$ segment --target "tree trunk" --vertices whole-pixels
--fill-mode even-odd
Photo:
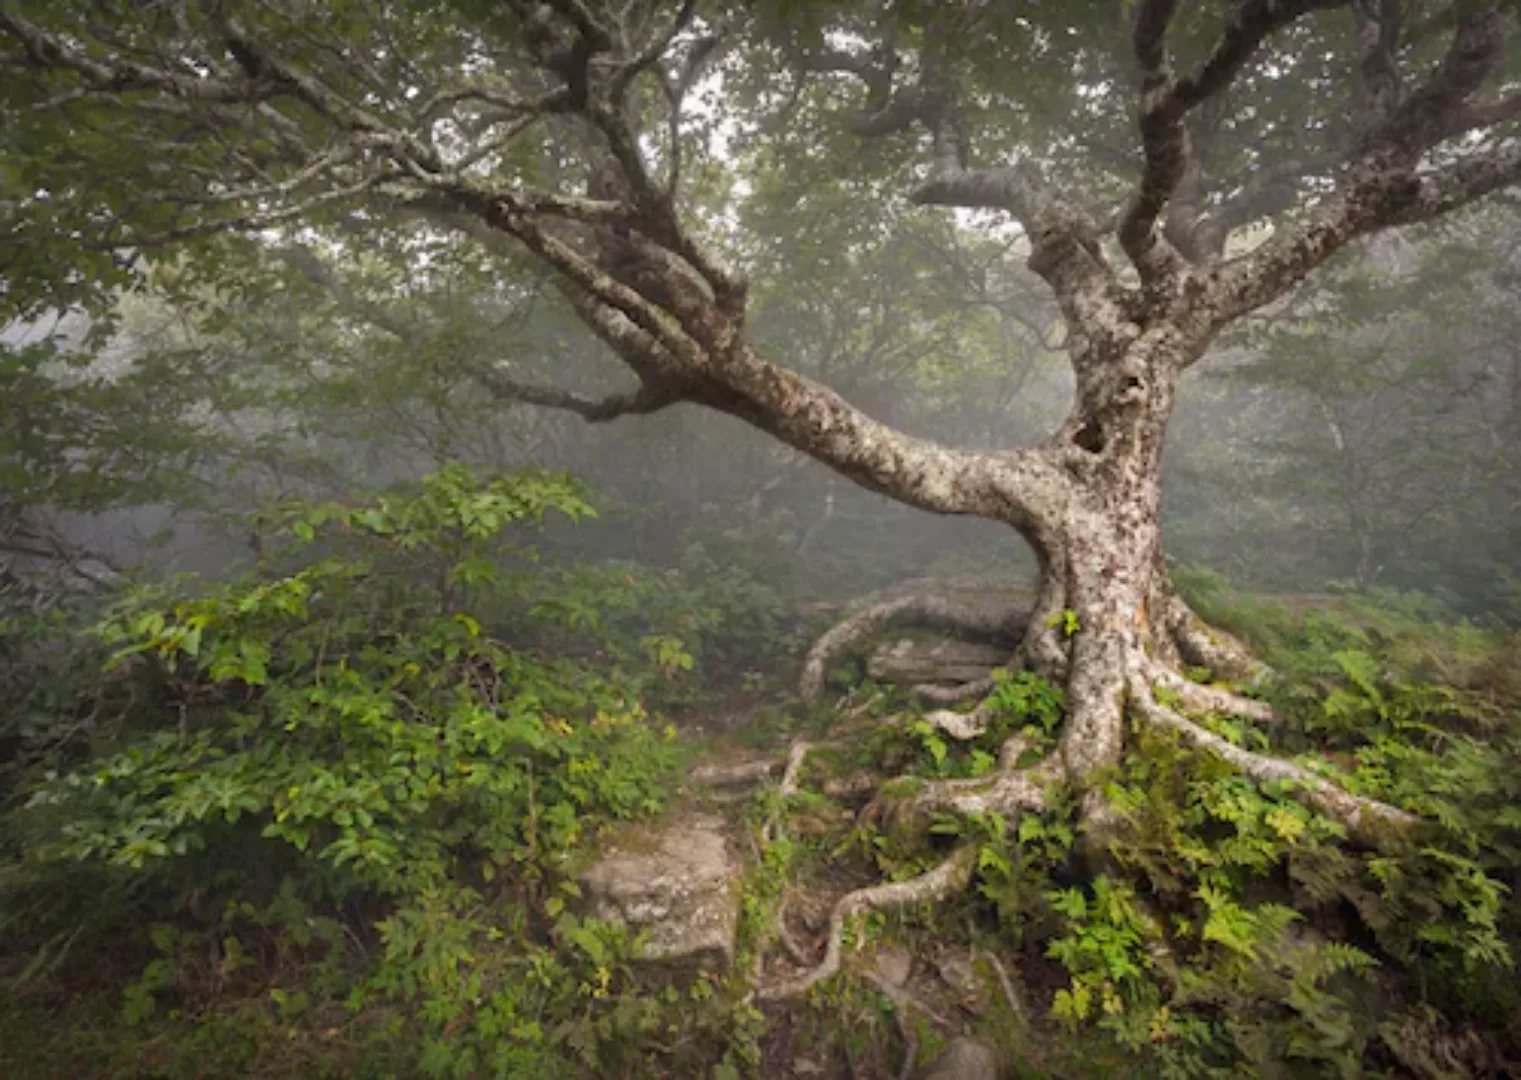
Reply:
[[[1264,670],[1239,643],[1205,626],[1174,591],[1161,550],[1161,459],[1177,378],[1203,349],[1209,335],[1182,320],[1159,320],[1148,330],[1111,336],[1106,347],[1074,350],[1079,387],[1076,409],[1051,442],[1019,459],[1019,498],[1003,487],[1012,473],[998,454],[959,460],[955,490],[977,498],[957,509],[1006,520],[1036,549],[1042,573],[1036,600],[1015,659],[1066,688],[1066,717],[1057,753],[1039,767],[1040,776],[1063,778],[1078,790],[1092,839],[1101,845],[1107,813],[1094,778],[1122,759],[1126,719],[1167,729],[1202,751],[1217,755],[1256,779],[1289,779],[1303,800],[1341,820],[1354,835],[1373,843],[1405,830],[1415,819],[1399,810],[1353,796],[1296,765],[1239,749],[1189,719],[1187,713],[1233,715],[1264,722],[1276,719],[1271,707],[1221,686],[1197,684],[1184,676],[1183,664],[1208,667],[1217,679],[1253,677]],[[922,598],[901,598],[869,608],[826,635],[808,662],[804,696],[821,685],[829,643],[858,640],[874,628],[940,610]],[[990,713],[981,705],[970,714],[932,713],[925,718],[953,738],[968,738],[985,729]],[[923,809],[952,808],[969,795],[945,786],[919,797]],[[1028,802],[1027,773],[1005,770],[998,781],[1016,794],[1012,807]]]
[[[1126,701],[1131,679],[1157,658],[1177,655],[1160,614],[1166,610],[1167,586],[1161,548],[1161,458],[1173,402],[1174,380],[1192,356],[1159,347],[1157,336],[1143,335],[1120,357],[1078,356],[1079,392],[1076,408],[1058,436],[1070,439],[1070,490],[1059,517],[1028,536],[1038,547],[1045,575],[1040,592],[1050,609],[1042,623],[1030,627],[1027,635],[1068,637],[1066,683],[1069,716],[1061,753],[1070,776],[1081,787],[1094,772],[1120,760]],[[1058,655],[1059,648],[1032,643],[1025,655]]]

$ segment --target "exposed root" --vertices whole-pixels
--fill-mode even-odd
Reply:
[[[848,777],[837,777],[826,779],[820,789],[825,796],[836,801],[847,802],[869,798],[881,787],[879,778],[864,770],[859,770]]]
[[[1022,1025],[1028,1022],[1027,1013],[1024,1007],[1022,998],[1016,989],[1004,965],[993,952],[985,948],[977,948],[977,952],[989,965],[993,971],[1009,1008],[1016,1021]]]
[[[1258,782],[1289,781],[1299,799],[1343,824],[1354,839],[1370,846],[1383,846],[1401,838],[1420,822],[1419,817],[1382,802],[1355,795],[1305,768],[1287,760],[1252,753],[1212,733],[1155,701],[1143,679],[1133,679],[1131,700],[1141,718],[1154,725],[1176,732],[1191,745],[1217,756]]]
[[[786,757],[781,780],[778,789],[779,796],[784,799],[797,794],[799,789],[799,778],[809,753],[815,750],[835,748],[838,744],[830,742],[822,743],[815,743],[799,740],[792,744]],[[777,819],[780,809],[779,805],[769,816],[762,829],[762,835],[765,842],[770,843],[776,838]]]
[[[1060,760],[1055,754],[1027,769],[1017,770],[1013,767],[1029,744],[1017,736],[1007,742],[1000,753],[1000,771],[990,776],[971,779],[928,782],[910,797],[893,807],[894,816],[921,821],[943,811],[967,816],[998,815],[1013,819],[1023,813],[1043,811],[1047,806],[1046,790],[1066,773]]]
[[[863,980],[869,983],[892,1002],[894,1020],[904,1047],[904,1056],[898,1075],[900,1080],[905,1080],[913,1075],[914,1067],[917,1063],[919,1045],[917,1037],[908,1021],[909,1014],[915,1010],[935,1023],[942,1031],[949,1031],[952,1026],[950,1021],[936,1012],[905,987],[896,986],[871,970],[863,970],[859,973]]]
[[[775,917],[776,936],[789,956],[799,967],[809,967],[815,960],[797,943],[786,923],[788,898],[784,896]]]
[[[1016,654],[1016,666],[1022,666],[1053,682],[1064,681],[1070,665],[1071,644],[1060,628],[1061,616],[1067,602],[1064,560],[1049,559],[1042,565],[1039,589]]]
[[[1271,675],[1271,669],[1252,653],[1250,649],[1229,633],[1209,626],[1175,593],[1169,583],[1166,587],[1165,609],[1163,619],[1166,629],[1185,662],[1191,665],[1208,668],[1215,678],[1249,682],[1261,681]]]
[[[843,936],[846,919],[863,911],[886,911],[925,902],[943,900],[965,889],[970,882],[975,864],[975,848],[968,846],[959,849],[938,866],[912,879],[854,890],[843,897],[835,904],[831,914],[824,958],[819,965],[803,974],[758,988],[755,995],[762,1001],[782,1000],[802,995],[818,983],[838,973],[843,959]]]
[[[891,626],[908,624],[928,626],[984,637],[1017,636],[1028,617],[1028,609],[1022,605],[1000,606],[959,601],[947,595],[920,591],[877,602],[835,625],[817,640],[806,657],[799,683],[799,692],[804,701],[816,701],[823,693],[829,666],[837,657]]]
[[[720,788],[753,787],[783,767],[784,762],[773,759],[760,759],[728,764],[710,764],[694,768],[688,775],[689,781],[702,786]]]
[[[1177,697],[1188,712],[1213,713],[1224,716],[1237,716],[1265,723],[1277,723],[1282,719],[1269,703],[1245,697],[1222,688],[1195,683],[1159,664],[1155,663],[1147,666],[1147,676],[1155,687],[1160,687]]]
[[[778,791],[783,798],[797,794],[800,773],[808,754],[819,746],[800,740],[793,743],[789,749]]]
[[[909,693],[914,697],[933,704],[948,706],[987,696],[997,685],[990,674],[986,677],[950,686],[928,683],[911,686]]]
[[[993,718],[992,710],[984,704],[969,712],[962,713],[951,710],[937,710],[924,715],[923,720],[937,730],[958,741],[969,741],[979,737],[985,733]]]

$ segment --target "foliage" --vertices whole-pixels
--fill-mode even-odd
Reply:
[[[263,980],[255,1013],[304,1030],[340,1007],[367,1017],[387,1001],[404,1005],[397,1024],[381,1025],[354,1053],[407,1053],[409,1032],[417,1032],[415,1068],[424,1075],[517,1074],[563,1061],[617,1072],[650,1034],[667,1029],[677,1000],[638,988],[628,964],[638,943],[571,912],[576,890],[565,861],[607,820],[649,813],[664,800],[674,747],[654,731],[629,688],[575,661],[534,656],[507,645],[482,618],[513,589],[512,557],[527,553],[515,535],[551,511],[575,518],[591,512],[571,481],[542,473],[484,480],[450,467],[410,488],[357,504],[286,505],[273,515],[283,541],[248,579],[196,589],[141,588],[124,597],[98,628],[111,650],[106,679],[134,672],[153,678],[162,696],[123,722],[112,750],[32,771],[25,805],[9,814],[12,835],[24,838],[4,876],[8,910],[28,916],[19,929],[32,941],[54,934],[82,949],[68,906],[46,907],[72,881],[127,881],[161,913],[141,976],[124,991],[121,1021],[135,1027],[155,1018],[256,1051],[229,1017],[205,1012],[197,986]],[[370,912],[379,952],[354,948],[370,930],[337,912]],[[305,957],[298,972],[265,962],[271,933],[277,954]],[[207,1062],[190,1056],[184,1066],[202,1076]],[[195,975],[209,947],[215,970]]]
[[[1480,1070],[1521,1053],[1507,1024],[1518,1004],[1515,959],[1521,936],[1512,897],[1521,877],[1515,828],[1518,697],[1510,665],[1515,635],[1450,621],[1441,607],[1413,596],[1348,595],[1331,604],[1286,606],[1261,597],[1237,599],[1222,583],[1203,580],[1212,612],[1265,645],[1279,672],[1268,692],[1288,719],[1270,729],[1206,718],[1214,731],[1331,773],[1352,789],[1406,806],[1431,822],[1410,844],[1379,852],[1355,846],[1341,825],[1302,804],[1288,785],[1253,783],[1218,760],[1151,730],[1129,732],[1125,761],[1108,778],[1102,794],[1114,815],[1099,838],[1081,835],[1068,793],[1048,791],[1048,809],[1007,822],[1003,817],[936,818],[926,838],[859,828],[845,844],[868,852],[894,878],[920,872],[945,856],[944,837],[976,845],[974,913],[955,906],[931,924],[931,953],[971,933],[971,946],[991,949],[1024,972],[1038,1000],[1016,1051],[1041,1074],[1080,1075],[1122,1067],[1135,1075],[1356,1075],[1369,1070]],[[1060,693],[1028,672],[998,678],[993,743],[961,747],[926,723],[911,722],[876,736],[868,746],[873,767],[901,778],[885,787],[879,799],[911,798],[927,778],[984,776],[990,748],[1020,729],[1043,754],[1063,719]],[[1178,575],[1199,596],[1200,574]]]
[[[781,590],[736,563],[717,564],[698,543],[687,547],[678,567],[663,570],[620,559],[536,567],[532,580],[523,583],[535,617],[564,631],[562,636],[541,639],[543,644],[564,647],[576,640],[589,641],[654,704],[689,702],[700,694],[702,682],[743,674],[775,662],[790,642],[785,632],[787,605]]]

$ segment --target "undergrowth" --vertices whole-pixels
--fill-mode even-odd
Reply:
[[[1100,854],[1080,843],[1074,802],[1053,791],[1049,810],[1018,819],[941,817],[926,833],[898,829],[880,812],[809,845],[828,855],[810,860],[788,847],[791,876],[767,885],[772,894],[823,887],[845,856],[867,860],[875,879],[906,879],[936,864],[956,844],[977,848],[975,888],[959,902],[873,917],[878,927],[849,941],[867,954],[809,996],[814,1035],[852,1062],[849,1026],[827,1018],[855,993],[888,1007],[869,977],[876,940],[904,940],[922,959],[958,949],[974,958],[991,952],[1016,974],[1015,1002],[994,989],[976,1011],[984,1035],[1022,1075],[1289,1076],[1415,1075],[1431,1077],[1497,1075],[1521,1063],[1521,994],[1515,965],[1521,927],[1514,898],[1520,872],[1521,698],[1514,676],[1515,634],[1461,622],[1415,598],[1378,596],[1289,604],[1250,599],[1233,608],[1218,589],[1199,604],[1265,654],[1278,673],[1266,690],[1287,721],[1270,729],[1229,717],[1210,718],[1213,730],[1255,749],[1293,757],[1357,791],[1414,810],[1427,822],[1404,848],[1375,852],[1352,845],[1340,824],[1302,805],[1286,787],[1257,785],[1217,760],[1150,730],[1130,731],[1125,759],[1104,784],[1120,822]],[[814,766],[812,784],[864,767],[891,778],[878,800],[912,797],[923,780],[986,776],[1004,739],[1022,731],[1032,760],[1051,749],[1062,719],[1060,693],[1031,674],[999,679],[997,718],[984,737],[959,744],[920,720],[881,728],[853,755]],[[921,979],[917,988],[932,1003],[945,986]]]
[[[576,519],[592,512],[571,480],[537,473],[483,481],[456,467],[364,504],[282,505],[263,524],[275,538],[254,575],[226,584],[187,582],[133,589],[105,612],[85,641],[64,643],[99,666],[72,669],[73,686],[12,696],[0,901],[6,914],[4,1040],[22,1075],[499,1075],[638,1072],[652,1056],[703,1063],[729,1017],[705,982],[682,990],[651,981],[631,964],[639,944],[623,931],[579,915],[576,861],[606,822],[657,812],[670,795],[680,745],[647,715],[638,693],[691,665],[686,643],[671,634],[654,641],[613,634],[597,605],[619,609],[619,588],[640,597],[637,581],[622,578],[556,602],[534,575],[528,531],[548,512]],[[563,636],[568,626],[590,643],[578,661],[523,645]],[[31,623],[9,640],[38,658],[59,652]]]
[[[1496,1076],[1520,1062],[1521,694],[1514,632],[1456,621],[1421,598],[1384,595],[1278,600],[1238,596],[1208,574],[1177,574],[1201,613],[1250,641],[1277,671],[1263,690],[1286,719],[1271,728],[1224,716],[1205,720],[1221,736],[1334,775],[1347,788],[1412,810],[1427,822],[1403,848],[1370,852],[1281,787],[1259,785],[1167,736],[1136,730],[1103,789],[1118,818],[1102,851],[1083,841],[1073,792],[1050,791],[1044,813],[904,823],[886,808],[931,781],[992,775],[1004,741],[1022,734],[1027,764],[1055,748],[1065,716],[1061,691],[1028,672],[998,675],[989,730],[971,742],[950,740],[888,691],[865,692],[908,716],[810,755],[795,797],[764,788],[745,809],[755,844],[743,887],[737,963],[728,975],[671,981],[638,963],[638,938],[587,916],[576,875],[605,825],[662,810],[689,747],[649,709],[701,700],[714,672],[733,674],[787,652],[784,603],[752,578],[693,553],[688,573],[615,564],[581,567],[541,560],[529,541],[546,513],[577,519],[592,512],[571,480],[537,473],[485,480],[457,467],[357,505],[288,504],[268,512],[261,565],[241,581],[143,584],[103,605],[81,594],[29,594],[7,581],[3,668],[0,1031],[9,1076],[765,1076],[796,1063],[872,1076],[930,1059],[962,1023],[999,1048],[1014,1075]],[[777,955],[786,926],[809,947],[835,898],[854,887],[921,874],[962,844],[976,849],[974,887],[948,904],[849,919],[846,968],[798,1005],[755,1007],[748,998],[757,961]],[[912,957],[906,983],[889,994],[872,964],[888,950]],[[829,716],[781,722],[823,740]]]

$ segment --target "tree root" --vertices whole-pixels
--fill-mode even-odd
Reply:
[[[1208,668],[1215,678],[1258,683],[1272,674],[1271,669],[1251,652],[1249,648],[1229,633],[1211,627],[1190,608],[1168,583],[1166,587],[1165,609],[1161,620],[1185,662],[1194,666]]]
[[[848,918],[863,911],[885,911],[930,901],[943,900],[964,890],[970,883],[975,863],[975,848],[967,846],[959,849],[938,866],[912,879],[854,890],[840,899],[832,909],[824,958],[818,966],[796,977],[781,980],[756,989],[756,998],[762,1001],[783,1000],[802,995],[818,983],[838,973],[843,959],[843,939],[845,923]]]
[[[829,666],[837,657],[889,627],[908,624],[934,627],[981,637],[1017,637],[1028,616],[1028,610],[1022,605],[999,607],[962,602],[944,594],[918,591],[873,603],[832,627],[815,642],[805,660],[799,683],[799,695],[807,702],[817,701],[823,692]]]
[[[909,691],[910,695],[928,703],[947,706],[958,704],[988,695],[997,685],[991,675],[989,676],[951,686],[946,686],[935,684],[918,684],[911,687]]]
[[[976,951],[989,965],[995,975],[1010,1011],[1018,1023],[1023,1025],[1028,1023],[1028,1017],[1021,997],[1017,991],[1004,965],[991,950],[979,947]]]
[[[1066,723],[1060,747],[1029,768],[1017,765],[1031,744],[1023,735],[1010,738],[1001,749],[996,773],[973,779],[914,781],[918,788],[891,796],[881,791],[861,813],[862,822],[887,812],[900,823],[920,824],[941,813],[969,817],[996,815],[1008,821],[1049,808],[1048,790],[1062,781],[1078,785],[1083,831],[1101,849],[1118,823],[1116,811],[1089,777],[1120,758],[1125,715],[1177,734],[1191,746],[1215,756],[1258,783],[1288,782],[1296,798],[1342,824],[1356,843],[1383,848],[1403,841],[1421,819],[1387,803],[1357,795],[1297,763],[1244,750],[1187,718],[1184,713],[1217,713],[1267,722],[1279,719],[1270,706],[1217,686],[1195,684],[1144,649],[1135,636],[1099,643],[1079,635],[1074,642],[1060,641],[1050,646],[1070,672]],[[796,997],[841,970],[846,920],[864,911],[882,911],[949,898],[969,886],[975,872],[975,845],[964,845],[938,866],[908,881],[877,884],[846,893],[832,908],[820,963],[795,975],[760,984],[757,999],[775,1001]],[[952,621],[959,608],[935,597],[912,595],[878,603],[835,627],[813,647],[804,676],[805,690],[821,691],[826,667],[839,652],[896,621]],[[1170,639],[1164,654],[1207,666],[1217,675],[1264,673],[1235,639],[1209,631],[1177,597],[1169,597],[1167,617],[1156,629]],[[985,733],[994,714],[985,701],[969,712],[931,710],[923,719],[950,739],[969,740]],[[824,745],[799,741],[790,748],[785,761],[745,766],[762,777],[781,771],[780,795],[795,795],[808,753]],[[793,940],[782,941],[794,964],[812,954]],[[935,692],[947,698],[991,689],[980,684]],[[1022,1011],[1004,972],[997,971],[1013,1010]],[[1038,649],[1037,623],[1031,621],[1025,641]],[[1177,710],[1157,700],[1156,694],[1171,695]],[[769,838],[777,825],[768,821],[764,829]]]
[[[938,813],[948,812],[970,817],[981,815],[998,815],[1012,820],[1024,812],[1037,812],[1047,808],[1046,789],[1066,773],[1058,757],[1052,755],[1028,769],[1017,770],[1012,767],[1029,744],[1016,736],[1000,751],[1000,770],[989,777],[928,782],[917,792],[894,806],[893,816],[900,820],[925,820]]]
[[[1024,666],[1052,682],[1064,682],[1071,660],[1071,641],[1061,632],[1060,623],[1067,602],[1064,561],[1049,561],[1043,566],[1036,601],[1030,613],[1016,656],[1017,666]]]
[[[1401,839],[1421,821],[1417,816],[1382,802],[1353,794],[1305,768],[1287,760],[1252,753],[1212,733],[1155,701],[1147,684],[1140,678],[1132,680],[1131,699],[1140,717],[1150,724],[1175,732],[1190,744],[1223,760],[1258,782],[1290,781],[1299,800],[1344,824],[1353,839],[1372,847],[1382,847]]]
[[[779,787],[779,794],[784,798],[797,794],[799,777],[808,754],[815,749],[832,748],[835,744],[816,744],[798,740],[790,746]]]
[[[950,710],[937,710],[924,715],[923,721],[952,739],[965,742],[978,738],[985,733],[993,718],[993,712],[984,702],[970,712],[961,713]]]
[[[790,958],[800,967],[806,968],[812,964],[813,960],[793,937],[786,921],[787,915],[788,897],[784,895],[775,917],[776,931],[777,937]]]
[[[1188,712],[1212,713],[1224,716],[1237,716],[1265,723],[1279,723],[1281,718],[1271,705],[1263,701],[1251,699],[1222,688],[1195,683],[1160,664],[1153,663],[1147,666],[1147,676],[1154,687],[1159,687],[1176,696]]]
[[[773,759],[761,759],[728,764],[715,764],[703,765],[693,769],[688,775],[689,781],[703,786],[718,788],[753,787],[783,767],[785,762]]]
[[[777,793],[783,800],[798,793],[800,775],[809,753],[815,750],[835,748],[838,744],[830,742],[822,743],[812,743],[798,739],[789,747]],[[762,829],[763,840],[768,844],[775,839],[778,815],[780,811],[779,803],[769,816]]]

